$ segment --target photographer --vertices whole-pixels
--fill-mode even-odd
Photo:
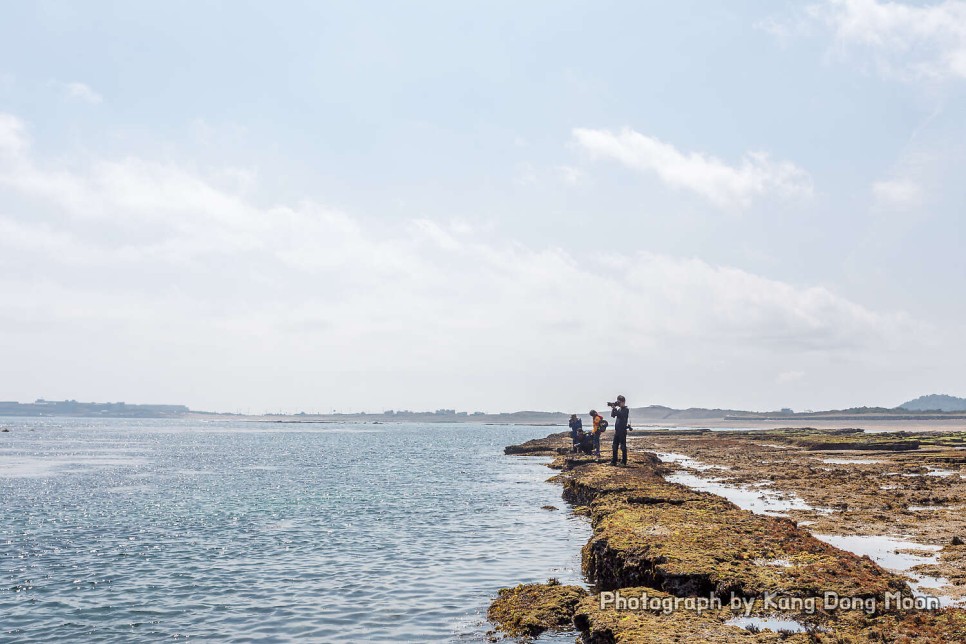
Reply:
[[[576,414],[572,414],[569,422],[569,426],[571,430],[572,446],[572,451],[577,453],[580,440],[579,435],[582,434],[582,422]]]
[[[627,453],[626,438],[629,427],[629,408],[627,408],[625,399],[623,395],[619,395],[615,402],[606,403],[611,407],[611,416],[616,419],[614,429],[615,432],[613,442],[611,466],[617,466],[617,461],[618,447],[620,447],[622,457],[620,462],[626,466],[627,462]]]

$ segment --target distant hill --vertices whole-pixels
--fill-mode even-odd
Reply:
[[[0,401],[0,416],[51,416],[84,417],[141,418],[153,418],[182,417],[189,413],[189,407],[181,405],[128,404],[123,402],[87,403],[74,400],[53,401],[38,399],[33,403],[21,403],[13,401]]]
[[[631,417],[638,420],[704,420],[721,419],[731,414],[750,414],[754,412],[744,412],[733,410],[694,408],[681,410],[659,405],[650,405],[652,406],[631,409]]]
[[[140,418],[183,418],[199,415],[257,419],[261,422],[379,422],[459,423],[537,425],[567,425],[570,413],[533,410],[495,413],[457,411],[453,409],[441,409],[434,411],[387,411],[379,413],[285,414],[248,415],[193,411],[182,405],[153,405],[117,403],[85,403],[74,400],[52,401],[39,399],[32,403],[0,401],[0,418],[8,416],[50,416]],[[790,409],[763,412],[699,408],[677,409],[661,405],[632,408],[630,414],[632,424],[671,425],[711,423],[716,421],[765,422],[791,422],[857,420],[897,420],[943,418],[966,419],[966,399],[945,395],[927,395],[894,408],[861,407],[839,410],[794,412]],[[611,410],[598,404],[597,409],[607,418]],[[579,413],[586,420],[586,412]]]
[[[914,411],[944,411],[948,412],[961,411],[966,411],[966,398],[962,398],[941,394],[932,394],[923,396],[902,404],[898,408]]]

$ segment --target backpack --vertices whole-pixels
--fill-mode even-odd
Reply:
[[[598,424],[598,429],[599,433],[604,433],[608,426],[608,421],[604,419],[601,419]]]

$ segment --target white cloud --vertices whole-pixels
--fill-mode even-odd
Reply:
[[[840,52],[844,55],[858,51],[870,54],[878,69],[885,74],[908,79],[915,78],[945,79],[950,78],[966,78],[966,1],[952,0],[929,4],[913,4],[872,0],[828,0],[809,7],[808,14],[827,26],[834,34]]]
[[[877,181],[872,184],[872,193],[877,206],[887,208],[906,209],[918,206],[922,201],[922,188],[917,182],[906,178],[897,178],[897,179]]]
[[[535,186],[538,182],[536,171],[532,164],[528,162],[522,162],[517,164],[516,164],[513,180],[513,184],[523,187]]]
[[[811,197],[812,183],[809,174],[791,162],[771,160],[767,154],[760,152],[749,152],[738,165],[731,166],[714,157],[698,152],[685,153],[669,144],[626,128],[617,133],[611,131],[579,128],[572,131],[576,141],[595,158],[606,158],[616,160],[642,173],[653,174],[670,187],[692,191],[719,207],[730,209],[746,208],[759,198],[771,195],[783,197]]]
[[[560,396],[561,383],[545,374],[569,373],[599,362],[616,346],[628,363],[685,360],[720,363],[759,355],[766,361],[819,352],[876,352],[911,335],[915,325],[903,315],[874,312],[823,287],[794,285],[696,259],[654,254],[578,258],[563,250],[507,241],[485,241],[467,224],[417,220],[397,226],[376,225],[312,202],[283,205],[260,205],[193,169],[136,158],[48,162],[32,153],[23,123],[8,114],[0,119],[0,222],[0,352],[14,362],[24,346],[42,347],[41,352],[22,357],[34,367],[17,375],[19,387],[64,368],[65,360],[78,368],[61,377],[86,382],[83,365],[97,364],[101,376],[120,388],[157,378],[159,390],[192,404],[225,407],[245,399],[312,400],[324,390],[336,391],[342,401],[365,400],[371,389],[406,392],[410,399],[388,399],[388,405],[420,404],[416,391],[431,400],[465,393],[471,381],[487,401],[499,397],[507,407],[525,406],[524,396]],[[498,392],[499,386],[520,389],[520,400]]]
[[[561,165],[556,168],[559,176],[564,183],[571,185],[576,185],[582,182],[585,177],[584,173],[581,169],[565,165]]]
[[[797,382],[805,377],[805,372],[796,370],[792,370],[779,373],[775,380],[779,384],[787,384]]]
[[[753,23],[755,28],[769,34],[778,40],[783,43],[787,41],[792,34],[792,27],[790,23],[771,16]]]
[[[89,86],[84,83],[75,81],[73,82],[61,83],[57,84],[61,87],[65,97],[71,100],[97,105],[103,102],[103,97]]]
[[[786,46],[796,38],[809,35],[812,31],[813,19],[803,12],[798,12],[793,15],[781,17],[769,16],[754,23],[754,28],[770,35],[782,46]]]
[[[12,156],[21,154],[26,150],[29,144],[24,124],[17,118],[11,114],[0,113],[0,155]]]

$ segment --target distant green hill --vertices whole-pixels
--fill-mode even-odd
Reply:
[[[966,398],[962,398],[941,394],[932,394],[923,396],[902,404],[898,408],[914,411],[944,411],[948,412],[957,411],[966,411]]]

